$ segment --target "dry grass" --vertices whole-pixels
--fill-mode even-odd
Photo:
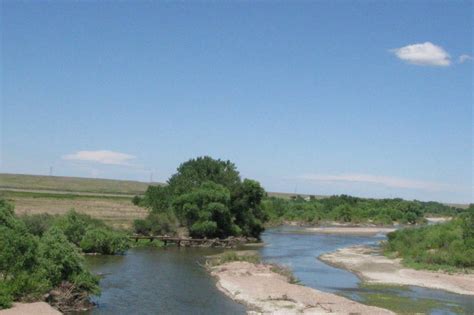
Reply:
[[[109,225],[120,228],[130,228],[134,219],[143,218],[147,215],[147,210],[143,208],[133,205],[130,198],[109,198],[81,196],[77,198],[54,198],[47,195],[45,197],[31,196],[19,194],[4,194],[4,197],[15,205],[15,212],[18,214],[35,214],[39,213],[62,214],[73,208],[77,211],[105,221]]]

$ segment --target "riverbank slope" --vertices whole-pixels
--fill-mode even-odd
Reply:
[[[355,272],[361,278],[369,283],[389,284],[398,285],[410,285],[444,290],[460,294],[470,295],[474,295],[474,274],[449,274],[444,272],[440,272],[417,270],[404,267],[401,263],[401,259],[390,259],[382,255],[379,249],[366,246],[355,246],[341,249],[334,252],[321,255],[319,259],[329,264]]]
[[[352,314],[356,313],[365,314],[395,314],[390,311],[376,307],[364,305],[336,295],[320,291],[307,287],[295,284],[289,283],[287,277],[274,272],[271,265],[250,263],[243,261],[235,261],[219,265],[211,268],[211,274],[218,279],[217,286],[222,292],[234,300],[246,305],[249,309],[249,313],[256,314],[325,314],[329,313],[346,314]]]

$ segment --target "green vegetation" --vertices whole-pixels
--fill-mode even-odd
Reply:
[[[310,224],[316,224],[322,221],[336,221],[350,223],[364,223],[369,222],[381,225],[390,225],[395,222],[403,224],[408,224],[423,223],[425,214],[448,215],[457,215],[465,210],[450,207],[439,203],[433,202],[408,201],[400,199],[367,199],[341,195],[321,199],[296,197],[291,199],[284,199],[272,197],[265,199],[262,203],[262,207],[268,215],[270,219],[270,224],[280,224],[285,221],[297,221]]]
[[[408,296],[404,296],[391,291],[388,286],[387,292],[373,291],[366,292],[362,291],[357,294],[362,298],[364,304],[375,306],[390,310],[398,314],[427,314],[436,309],[441,309],[448,308],[450,312],[457,314],[462,314],[462,308],[456,305],[448,305],[439,300],[414,298]]]
[[[51,228],[55,228],[59,230],[66,236],[67,240],[77,246],[85,253],[116,254],[124,253],[129,248],[129,240],[126,233],[113,230],[98,219],[94,219],[87,215],[78,213],[71,209],[65,216],[54,216],[46,214],[25,215],[20,217],[29,233],[40,237]]]
[[[135,220],[135,233],[146,234],[175,234],[178,226],[186,227],[192,237],[217,237],[222,238],[233,235],[258,237],[263,230],[263,224],[268,219],[260,204],[266,193],[257,181],[246,179],[242,180],[234,164],[229,161],[215,160],[209,157],[202,157],[190,160],[180,165],[176,173],[169,178],[167,186],[149,186],[143,198],[134,198],[134,203],[150,208],[150,215],[144,220]]]
[[[417,268],[440,269],[470,269],[474,268],[474,205],[470,205],[466,212],[446,223],[427,226],[416,228],[399,230],[388,234],[388,241],[385,246],[385,255],[402,257],[405,264],[409,266]]]
[[[92,275],[84,266],[84,260],[76,246],[70,242],[64,232],[58,227],[54,225],[46,229],[40,228],[30,229],[32,220],[29,227],[14,215],[13,207],[4,200],[0,200],[0,308],[8,308],[13,301],[22,300],[26,301],[39,299],[50,290],[58,286],[64,281],[73,284],[75,289],[86,294],[99,294],[98,278]],[[45,222],[50,220],[49,216]],[[36,234],[30,233],[34,230]]]
[[[230,262],[239,261],[243,261],[256,264],[261,263],[261,259],[259,255],[253,251],[247,252],[249,251],[243,251],[239,252],[235,251],[227,251],[223,253],[218,255],[208,257],[206,264],[211,267],[221,265]]]
[[[192,237],[205,237],[250,236],[258,238],[263,229],[264,224],[276,225],[289,221],[295,221],[316,225],[322,221],[335,221],[349,223],[371,223],[381,225],[425,223],[425,215],[444,215],[455,216],[466,210],[432,202],[408,201],[401,199],[370,199],[353,197],[345,195],[323,198],[309,197],[303,198],[299,196],[288,198],[269,197],[257,181],[246,179],[242,180],[234,164],[229,161],[216,160],[209,157],[200,157],[181,164],[175,174],[171,176],[166,185],[156,186],[149,186],[143,197],[135,196],[132,201],[136,205],[144,206],[150,210],[148,217],[134,222],[135,232],[143,235],[160,234],[175,235],[178,227],[185,227]]]
[[[294,275],[292,271],[289,267],[277,264],[271,264],[271,271],[279,274],[285,277],[289,283],[293,284],[297,284],[300,283],[299,279]]]
[[[0,197],[7,200],[19,198],[47,199],[58,200],[79,200],[90,199],[92,198],[98,200],[130,200],[131,197],[128,195],[104,195],[92,193],[86,193],[72,192],[68,193],[54,192],[46,192],[18,191],[14,191],[2,190],[0,193]]]

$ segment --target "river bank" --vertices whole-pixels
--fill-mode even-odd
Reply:
[[[273,265],[253,263],[242,261],[235,261],[222,264],[211,268],[211,274],[217,278],[217,285],[218,289],[232,299],[246,305],[250,314],[324,314],[328,313],[349,314],[357,313],[368,314],[394,314],[393,312],[381,308],[365,305],[334,294],[324,292],[300,285],[289,283],[288,278],[271,270]]]
[[[417,270],[404,267],[401,263],[401,259],[390,259],[382,255],[378,249],[367,246],[354,246],[343,248],[331,253],[327,253],[319,256],[320,260],[329,264],[352,271],[365,281],[369,283],[400,285],[410,285],[443,290],[460,294],[469,295],[474,295],[474,274],[449,274],[444,272],[440,272]]]
[[[14,303],[12,307],[4,310],[0,310],[0,315],[27,315],[31,314],[40,315],[61,315],[62,313],[51,306],[45,302],[35,302],[33,303]]]
[[[354,235],[369,236],[380,234],[386,234],[394,231],[397,229],[394,227],[389,227],[367,226],[330,226],[328,227],[311,227],[305,228],[305,231],[308,232],[326,234]]]

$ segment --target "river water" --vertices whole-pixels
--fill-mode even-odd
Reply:
[[[302,284],[317,289],[342,295],[354,300],[369,304],[389,308],[400,313],[426,313],[435,315],[442,314],[474,314],[474,298],[470,296],[455,294],[443,291],[410,286],[403,287],[383,286],[366,286],[362,284],[356,275],[348,271],[330,266],[317,259],[322,254],[353,245],[363,244],[373,246],[377,245],[381,240],[385,239],[385,235],[367,236],[356,236],[304,233],[301,228],[284,226],[268,230],[263,234],[262,239],[267,245],[261,249],[261,255],[265,261],[279,263],[289,267]]]
[[[180,248],[170,247],[165,249],[146,248],[142,249],[131,249],[125,256],[88,256],[87,262],[93,272],[104,275],[101,281],[102,295],[94,299],[99,304],[89,314],[245,314],[245,308],[228,298],[216,289],[215,281],[201,265],[205,256],[220,253],[217,249]],[[409,313],[419,312],[433,314],[474,314],[474,301],[472,297],[448,293],[443,291],[409,287],[375,287],[362,285],[357,277],[350,272],[330,266],[316,259],[321,254],[352,245],[361,244],[375,245],[378,241],[385,239],[383,235],[368,237],[329,235],[302,233],[301,228],[289,227],[280,227],[267,230],[262,237],[266,245],[260,249],[260,253],[265,261],[278,263],[290,267],[302,284],[317,289],[342,295],[364,303],[391,308],[400,312]]]

